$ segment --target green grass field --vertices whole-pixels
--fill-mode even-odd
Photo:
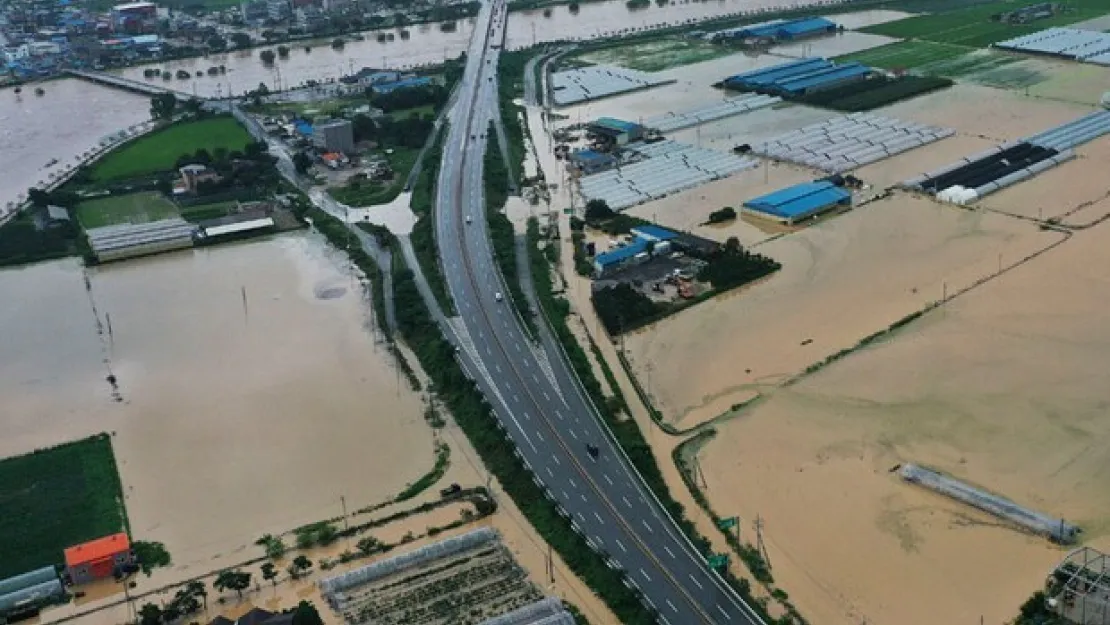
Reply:
[[[107,155],[94,166],[91,172],[92,179],[98,181],[120,180],[173,169],[179,156],[193,153],[202,148],[212,152],[218,148],[224,148],[230,151],[244,149],[252,140],[249,134],[232,117],[218,117],[198,121],[176,124],[139,139]]]
[[[100,435],[23,455],[0,460],[0,536],[0,579],[40,567],[63,562],[63,550],[72,545],[127,529],[126,511],[123,505],[123,494],[109,435]]]
[[[144,223],[179,216],[179,211],[175,205],[158,192],[141,192],[125,195],[111,196],[83,202],[77,206],[78,219],[82,226],[87,229],[119,224],[133,224]]]
[[[1105,0],[1071,0],[1065,3],[1067,10],[1050,18],[1039,20],[1026,24],[1006,24],[990,20],[991,15],[1039,3],[1035,0],[1022,0],[1018,2],[1002,1],[976,5],[965,9],[930,15],[918,16],[876,25],[861,30],[865,32],[906,39],[917,39],[980,48],[1008,39],[1025,35],[1052,27],[1075,23],[1110,13],[1110,4]]]
[[[350,183],[329,189],[329,194],[338,201],[351,207],[365,207],[383,204],[391,202],[401,193],[405,181],[416,162],[419,150],[407,148],[394,148],[393,153],[386,156],[394,173],[393,181],[385,184],[363,180],[354,185]]]
[[[594,64],[604,64],[617,65],[638,71],[657,72],[672,68],[709,60],[732,54],[734,51],[722,46],[714,45],[704,41],[673,37],[666,37],[655,40],[594,50],[582,55],[579,59]]]
[[[959,78],[975,83],[1002,88],[1025,88],[1043,81],[1045,76],[1037,72],[1037,59],[1025,59],[1021,56],[992,50],[984,50],[951,44],[936,43],[927,41],[906,41],[887,45],[836,58],[838,62],[855,61],[878,68],[907,70],[919,75]]]

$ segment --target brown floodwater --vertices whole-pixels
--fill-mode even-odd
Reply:
[[[75,259],[0,271],[0,396],[5,400],[0,416],[0,458],[104,431],[112,432],[134,537],[164,542],[174,556],[176,574],[209,569],[214,558],[239,553],[263,533],[276,533],[340,513],[342,496],[351,511],[394,495],[432,467],[431,431],[423,421],[421,398],[408,387],[375,335],[370,305],[347,261],[317,235],[301,232],[256,241],[157,256],[90,269],[87,274]],[[105,380],[110,373],[117,376],[118,392]]]
[[[29,88],[17,95],[12,89],[0,90],[0,216],[8,212],[10,203],[20,201],[29,188],[50,180],[50,175],[75,164],[81,154],[95,147],[110,136],[149,119],[149,98],[72,79],[63,79],[42,84],[45,94],[37,97]],[[55,158],[58,162],[47,166]]]
[[[312,42],[310,53],[301,45],[292,46],[289,56],[267,67],[258,57],[257,49],[199,58],[127,68],[119,73],[134,80],[150,80],[182,92],[205,96],[241,94],[263,83],[270,89],[296,87],[310,80],[329,82],[363,67],[409,68],[440,63],[446,58],[454,58],[464,51],[473,28],[473,20],[459,20],[455,32],[443,32],[437,23],[408,27],[409,39],[402,39],[395,29],[380,31],[394,35],[394,40],[378,43],[375,31],[364,33],[365,41],[348,42],[342,49],[333,49],[328,41]],[[565,6],[554,7],[546,18],[541,10],[512,13],[509,19],[506,48],[513,49],[549,41],[586,39],[656,26],[677,24],[761,9],[781,8],[800,4],[789,0],[739,0],[683,1],[636,10],[629,10],[623,0],[611,0],[604,2],[582,3],[576,16]],[[143,70],[152,67],[172,71],[187,69],[194,77],[186,80],[144,79]],[[208,67],[225,65],[226,74],[208,76]],[[204,76],[195,76],[199,70]]]

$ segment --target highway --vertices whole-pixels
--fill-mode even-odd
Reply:
[[[607,555],[611,567],[624,569],[629,585],[638,588],[663,625],[726,624],[762,625],[762,621],[704,562],[644,484],[609,433],[557,345],[535,343],[528,338],[495,264],[486,224],[483,193],[483,162],[489,125],[497,109],[497,66],[500,47],[504,40],[505,0],[492,0],[484,4],[475,27],[443,151],[436,198],[436,234],[442,268],[460,317],[445,321],[464,370],[476,381],[535,477],[594,549]],[[587,443],[600,449],[596,457],[587,452]]]

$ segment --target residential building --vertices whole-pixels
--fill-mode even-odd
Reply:
[[[179,170],[181,177],[182,184],[186,192],[197,194],[198,187],[202,182],[217,181],[220,179],[219,174],[205,165],[199,164],[190,164],[183,167]]]
[[[75,585],[111,576],[120,568],[134,561],[129,538],[125,533],[118,533],[67,548],[64,552],[67,573]]]
[[[207,625],[291,625],[294,612],[289,611],[276,614],[260,608],[254,608],[234,621],[222,616],[218,616],[214,619]]]
[[[349,120],[334,120],[318,124],[313,127],[312,134],[314,143],[319,147],[330,152],[338,152],[349,155],[353,154],[355,150],[354,144],[353,125]]]
[[[276,21],[280,21],[288,19],[292,14],[292,7],[289,0],[267,0],[266,4],[269,18]]]

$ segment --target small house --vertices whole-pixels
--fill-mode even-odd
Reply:
[[[133,562],[134,558],[128,536],[124,533],[118,533],[67,548],[64,552],[66,570],[74,585],[112,576],[119,569]]]

